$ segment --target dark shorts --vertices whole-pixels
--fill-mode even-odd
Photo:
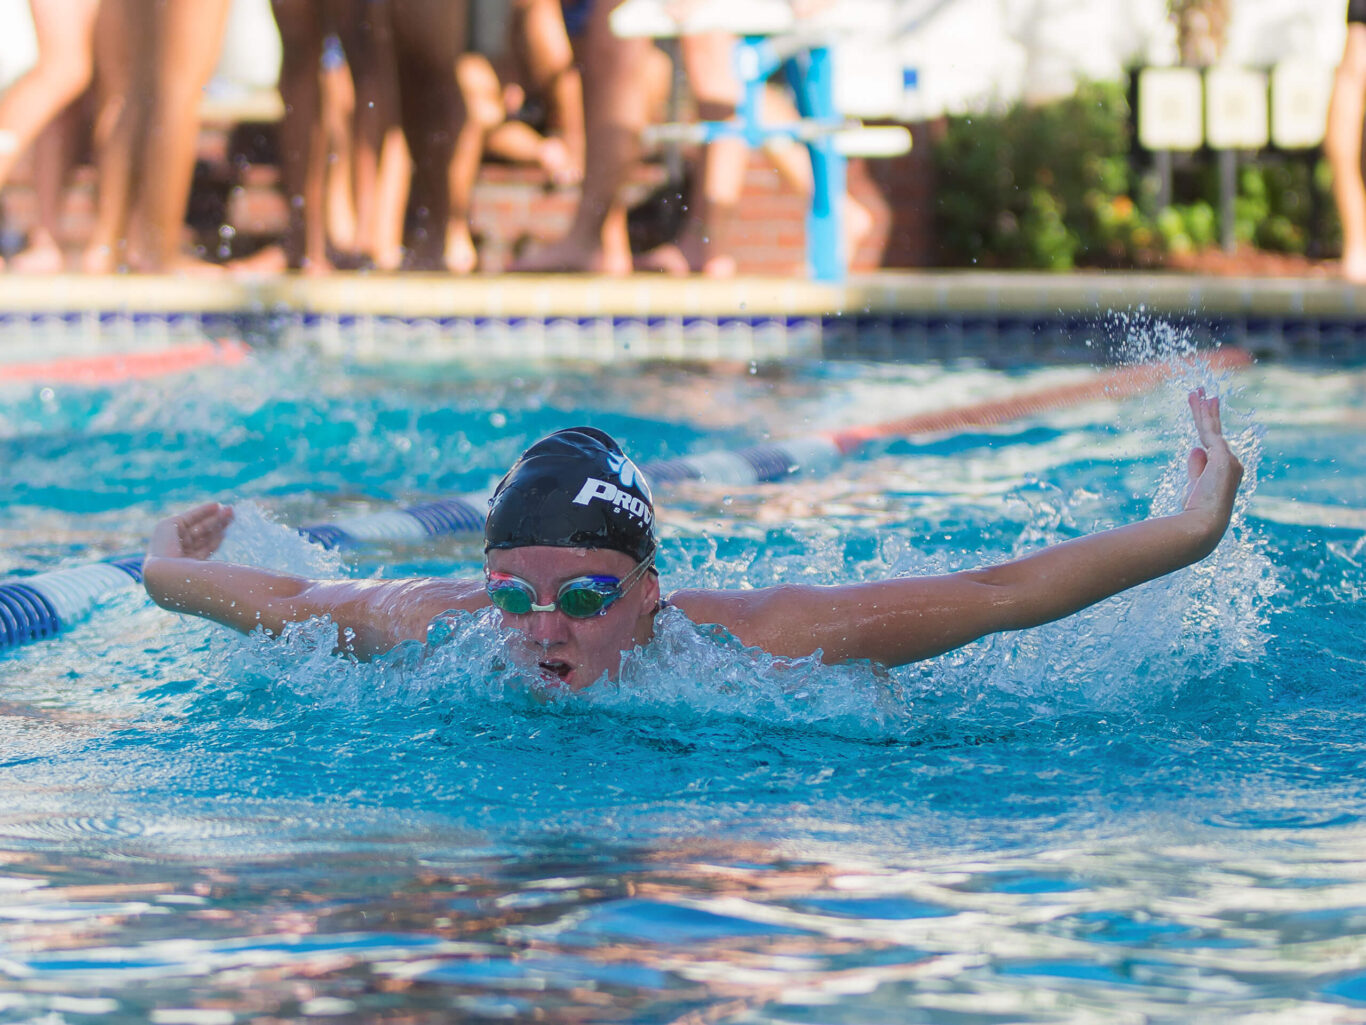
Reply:
[[[1366,24],[1366,0],[1349,0],[1347,8],[1347,23],[1359,23]]]
[[[594,0],[562,0],[562,8],[567,34],[572,38],[582,35],[586,28]],[[1353,6],[1366,6],[1366,0],[1351,0]]]

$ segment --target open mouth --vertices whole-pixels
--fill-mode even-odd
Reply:
[[[548,676],[562,681],[567,679],[573,668],[569,663],[556,660],[544,661],[538,663],[538,668]]]

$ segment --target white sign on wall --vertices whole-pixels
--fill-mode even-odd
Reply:
[[[1138,132],[1140,144],[1147,150],[1193,151],[1201,146],[1203,138],[1202,82],[1199,72],[1188,67],[1145,68],[1138,76]]]
[[[1266,73],[1245,68],[1215,67],[1207,73],[1205,83],[1206,109],[1206,134],[1210,146],[1216,149],[1238,149],[1251,150],[1265,147],[1269,139],[1268,89]]]
[[[1333,81],[1333,68],[1320,62],[1302,60],[1286,60],[1273,68],[1271,78],[1271,133],[1273,144],[1282,149],[1305,149],[1317,147],[1323,141]]]

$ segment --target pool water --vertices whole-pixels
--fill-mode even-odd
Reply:
[[[994,637],[929,662],[896,670],[773,660],[671,615],[653,646],[628,658],[620,680],[547,701],[504,665],[494,624],[475,616],[444,623],[430,645],[362,666],[334,656],[317,624],[271,642],[162,612],[133,589],[108,597],[65,635],[0,654],[0,1022],[480,1021],[801,1022],[1366,1022],[1366,613],[1366,371],[1271,365],[1222,376],[1195,369],[1142,398],[1067,406],[988,429],[876,442],[828,472],[760,486],[692,484],[657,490],[665,587],[840,581],[963,568],[1176,507],[1190,443],[1183,389],[1201,382],[1225,395],[1225,425],[1249,471],[1232,532],[1210,560],[1040,630]],[[460,536],[323,553],[289,528],[454,494],[485,494],[526,443],[556,427],[588,422],[616,434],[641,463],[898,417],[1086,378],[1089,368],[796,362],[777,365],[350,365],[286,348],[259,352],[241,367],[101,388],[9,388],[0,397],[0,577],[18,576],[138,550],[156,517],[214,496],[241,503],[228,555],[300,572],[386,577],[477,572],[478,540]]]

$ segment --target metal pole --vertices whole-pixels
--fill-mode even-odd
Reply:
[[[1225,253],[1232,253],[1236,247],[1235,224],[1235,213],[1237,154],[1233,149],[1219,150],[1220,210],[1221,238],[1222,246]]]
[[[1159,211],[1171,205],[1173,192],[1173,153],[1169,150],[1156,150],[1153,155],[1158,178],[1157,207]]]

